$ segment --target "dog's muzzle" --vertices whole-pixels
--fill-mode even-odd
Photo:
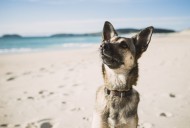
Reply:
[[[118,68],[119,68],[120,65],[124,64],[119,58],[119,57],[114,54],[116,54],[113,49],[112,46],[112,44],[110,43],[102,43],[104,44],[100,45],[101,54],[104,65],[105,64],[109,67],[113,69]]]
[[[110,43],[104,43],[99,46],[104,50],[105,50],[109,51],[110,47]]]

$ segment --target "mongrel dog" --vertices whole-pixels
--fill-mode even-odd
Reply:
[[[148,27],[139,32],[139,33],[131,38],[119,37],[112,24],[106,21],[104,25],[103,32],[103,39],[102,43],[100,47],[100,52],[103,63],[102,66],[102,70],[104,81],[104,85],[100,87],[97,91],[96,98],[95,111],[93,117],[92,128],[137,128],[138,122],[138,118],[137,109],[139,101],[139,95],[137,91],[132,86],[137,84],[138,74],[138,60],[141,56],[143,52],[145,52],[151,39],[153,31],[153,27]]]

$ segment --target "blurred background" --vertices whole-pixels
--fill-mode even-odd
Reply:
[[[189,28],[190,19],[189,12],[189,6],[190,2],[187,0],[178,1],[180,0],[118,0],[107,0],[103,1],[99,0],[72,0],[68,1],[64,0],[0,0],[0,15],[1,19],[0,24],[0,37],[39,37],[37,38],[32,38],[18,39],[13,41],[11,40],[4,40],[0,39],[0,53],[21,52],[49,49],[57,49],[79,47],[84,47],[88,46],[92,43],[100,43],[101,32],[104,22],[107,20],[114,24],[115,28],[124,30],[120,31],[124,34],[139,31],[136,29],[141,29],[151,25],[159,29],[169,29],[169,32],[177,31],[181,31]],[[166,32],[164,31],[154,31],[157,32]]]
[[[1,22],[0,35],[7,34],[17,33],[26,36],[48,36],[52,34],[61,33],[88,33],[97,32],[101,31],[102,23],[107,20],[114,23],[116,28],[143,28],[150,25],[157,27],[172,29],[177,30],[181,30],[185,29],[189,27],[189,22],[190,18],[189,13],[189,1],[187,0],[177,1],[179,0],[137,0],[107,0],[103,1],[97,0],[72,0],[68,1],[64,0],[1,0],[0,6],[1,6],[0,10]]]

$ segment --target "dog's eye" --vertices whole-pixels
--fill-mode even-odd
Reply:
[[[120,44],[120,47],[124,48],[128,48],[128,46],[126,42],[122,41]]]

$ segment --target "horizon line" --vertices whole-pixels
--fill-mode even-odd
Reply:
[[[13,35],[17,35],[23,37],[50,37],[55,35],[64,34],[69,36],[70,35],[76,36],[78,35],[82,35],[80,36],[85,35],[92,34],[96,34],[100,33],[101,35],[102,31],[97,31],[95,32],[83,32],[79,33],[75,32],[59,32],[55,33],[43,34],[28,34],[28,35],[17,33],[6,33],[0,34],[0,38],[6,35],[12,36]],[[183,30],[178,31],[178,30],[168,28],[160,27],[154,27],[154,29],[158,29],[169,30],[176,32],[180,32],[186,30],[190,29],[188,28],[187,28]],[[121,29],[134,29],[139,30],[139,31],[143,29],[144,28],[134,28],[136,27],[132,28],[134,27],[124,28],[124,27],[122,28],[115,28],[116,32],[117,31]],[[132,33],[134,32],[129,32],[129,34]],[[128,34],[127,32],[126,34]]]

